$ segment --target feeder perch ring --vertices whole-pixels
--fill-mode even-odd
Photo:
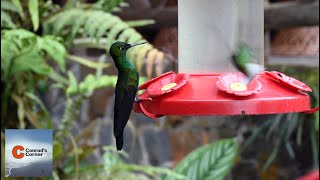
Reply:
[[[282,73],[275,71],[271,71],[273,72],[265,72],[268,77],[277,82],[281,84],[282,85],[289,87],[295,90],[300,91],[312,92],[312,89],[304,83],[292,77],[290,77]]]
[[[170,93],[179,89],[187,83],[189,76],[189,74],[181,73],[177,74],[173,73],[171,73],[157,79],[156,81],[152,80],[152,83],[149,83],[147,88],[146,91],[152,98],[164,95]]]
[[[216,86],[217,86],[219,90],[232,94],[236,96],[247,96],[255,94],[262,89],[262,86],[258,79],[259,78],[254,78],[248,85],[245,83],[243,83],[247,80],[246,76],[241,73],[227,73],[229,74],[224,74],[218,77],[218,81],[216,82]]]

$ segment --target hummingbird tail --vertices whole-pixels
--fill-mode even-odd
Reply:
[[[116,143],[117,151],[121,151],[123,147],[123,135],[119,135],[121,136],[116,137]]]

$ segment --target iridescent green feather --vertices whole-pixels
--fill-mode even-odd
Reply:
[[[236,53],[237,58],[237,62],[236,63],[243,68],[245,68],[248,63],[250,63],[250,61],[251,55],[250,55],[248,46],[245,44],[241,44],[239,48],[239,50],[237,54]]]

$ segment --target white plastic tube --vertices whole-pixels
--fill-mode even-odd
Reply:
[[[240,42],[245,42],[250,46],[255,57],[252,61],[263,65],[264,59],[264,52],[263,47],[264,36],[263,32],[264,28],[263,11],[263,0],[179,0],[178,8],[179,12],[179,72],[194,73],[215,73],[235,71],[231,63],[230,57],[234,51],[236,51]]]

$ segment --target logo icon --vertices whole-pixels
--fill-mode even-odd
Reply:
[[[52,154],[53,150],[52,143],[52,130],[37,130],[35,129],[29,130],[11,129],[7,129],[5,132],[5,170],[6,168],[5,177],[37,177],[52,176]]]
[[[24,147],[20,145],[16,145],[18,146],[14,146],[12,150],[12,154],[14,158],[19,159],[23,158],[24,157],[24,153],[19,153],[18,155],[18,150],[23,151],[24,149]]]

